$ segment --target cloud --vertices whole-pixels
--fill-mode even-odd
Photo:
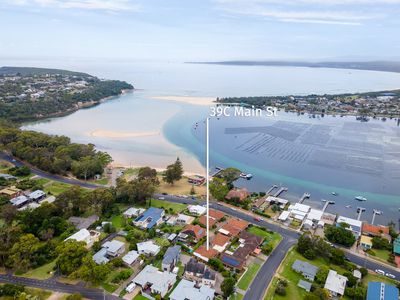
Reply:
[[[385,17],[385,10],[380,9],[378,14],[377,4],[387,5],[400,4],[400,0],[213,0],[218,9],[228,13],[264,17],[273,20],[284,22],[309,23],[333,25],[361,25],[366,21]]]
[[[43,7],[65,9],[77,9],[94,10],[115,12],[124,11],[135,11],[139,10],[139,6],[135,4],[128,0],[11,0],[6,3],[10,4],[22,6],[27,6],[35,8],[39,7]]]

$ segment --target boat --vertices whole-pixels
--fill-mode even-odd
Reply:
[[[331,193],[333,196],[337,196],[339,194],[335,192],[331,192]]]
[[[239,176],[244,179],[250,180],[253,176],[252,174],[240,173],[240,175]]]
[[[367,198],[366,198],[362,196],[357,196],[356,195],[355,200],[360,201],[367,201]]]
[[[351,208],[351,205],[346,205],[345,208]]]

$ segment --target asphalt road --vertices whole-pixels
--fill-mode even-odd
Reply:
[[[38,169],[31,166],[29,166],[33,174],[34,174],[47,179],[56,181],[68,184],[71,184],[80,186],[84,188],[88,188],[90,189],[102,187],[101,185],[98,185],[91,183],[86,182],[57,175],[48,173]],[[26,164],[17,159],[9,155],[4,152],[0,152],[0,159],[7,161],[19,167],[24,165]]]
[[[257,221],[251,216],[237,210],[212,202],[211,202],[209,207],[221,211],[227,214],[247,221],[252,224],[263,227],[267,229],[278,233],[282,235],[283,239],[276,249],[271,254],[268,259],[263,265],[244,296],[244,300],[262,299],[266,289],[270,283],[276,271],[289,249],[296,244],[297,240],[300,236],[300,234],[292,230],[264,221]],[[394,269],[351,253],[346,252],[345,255],[351,262],[361,267],[374,271],[378,269],[382,270],[386,273],[393,274],[398,281],[400,278],[400,272]],[[162,197],[167,201],[179,203],[204,205],[205,201],[194,200],[190,198],[183,198],[170,195],[166,195],[156,194],[157,198]]]
[[[227,214],[247,221],[255,225],[260,226],[272,231],[277,232],[282,235],[283,239],[276,249],[272,253],[268,259],[263,265],[244,296],[244,300],[257,299],[261,299],[264,294],[278,267],[288,251],[296,242],[300,235],[299,233],[265,221],[257,221],[251,216],[237,210],[212,202],[209,207]],[[386,273],[392,273],[398,281],[400,278],[400,272],[384,265],[350,253],[346,252],[346,256],[349,260],[357,265],[368,269],[374,271],[378,269],[382,270]],[[87,188],[97,188],[101,186],[48,173],[31,167],[32,173],[48,179],[65,183],[77,185]],[[204,205],[206,202],[190,198],[185,198],[169,195],[156,194],[155,197],[158,198],[162,197],[164,200],[177,203],[192,204],[197,204]],[[86,297],[83,292],[92,293],[99,293],[95,290],[90,290],[80,287],[71,286],[51,281],[51,286],[55,288],[77,288],[82,291],[77,291]],[[13,277],[10,275],[0,275],[0,281],[4,280],[4,278],[16,283],[19,282],[11,280],[30,280],[34,284],[42,284],[50,281],[43,281],[31,279],[25,279],[18,277]],[[3,152],[0,152],[0,159],[6,160],[18,166],[24,165],[24,163]],[[119,299],[108,294],[106,297],[112,297],[107,299]],[[88,295],[87,298],[94,299],[102,299],[100,298],[93,298]]]
[[[5,283],[9,283],[22,285],[42,289],[49,290],[57,292],[68,293],[72,294],[77,293],[81,294],[85,298],[97,300],[99,299],[112,300],[117,300],[121,299],[121,298],[105,293],[99,289],[87,288],[80,284],[76,285],[72,285],[61,283],[52,278],[47,280],[40,280],[21,277],[14,276],[10,274],[0,274],[0,282]]]

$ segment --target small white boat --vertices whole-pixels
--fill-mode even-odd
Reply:
[[[351,205],[346,205],[345,208],[351,208]]]
[[[356,195],[355,200],[360,201],[367,201],[367,198],[366,198],[362,196],[357,196]]]
[[[339,194],[335,192],[331,192],[331,193],[333,196],[337,196]]]

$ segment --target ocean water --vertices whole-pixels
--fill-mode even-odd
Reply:
[[[78,61],[18,63],[24,65],[62,68],[83,71],[100,77],[125,80],[134,84],[136,91],[111,100],[98,106],[76,112],[69,116],[26,124],[25,128],[53,134],[63,134],[71,137],[73,141],[94,143],[100,150],[108,151],[116,161],[124,165],[149,165],[162,168],[179,156],[189,172],[204,173],[205,154],[204,121],[210,111],[210,107],[151,99],[155,96],[210,96],[214,97],[233,96],[341,93],[348,92],[394,89],[400,87],[400,74],[382,72],[284,67],[232,66],[147,63]],[[328,206],[328,211],[355,217],[358,205],[367,209],[360,219],[371,221],[373,208],[379,208],[384,214],[376,217],[376,223],[386,224],[390,220],[398,221],[400,214],[400,129],[393,120],[372,120],[367,123],[360,123],[353,117],[337,117],[311,118],[290,113],[278,112],[277,118],[240,118],[236,117],[211,119],[211,166],[234,166],[254,175],[251,181],[239,180],[237,185],[246,187],[253,191],[267,191],[272,184],[288,187],[289,191],[281,196],[295,201],[305,192],[311,193],[311,199],[304,202],[316,207],[322,207],[322,199],[334,200],[337,204]],[[96,137],[92,133],[100,130],[119,132],[160,132],[156,135],[128,138]],[[361,203],[353,199],[357,195],[365,196],[369,200]],[[338,192],[338,196],[332,196],[330,192]]]

